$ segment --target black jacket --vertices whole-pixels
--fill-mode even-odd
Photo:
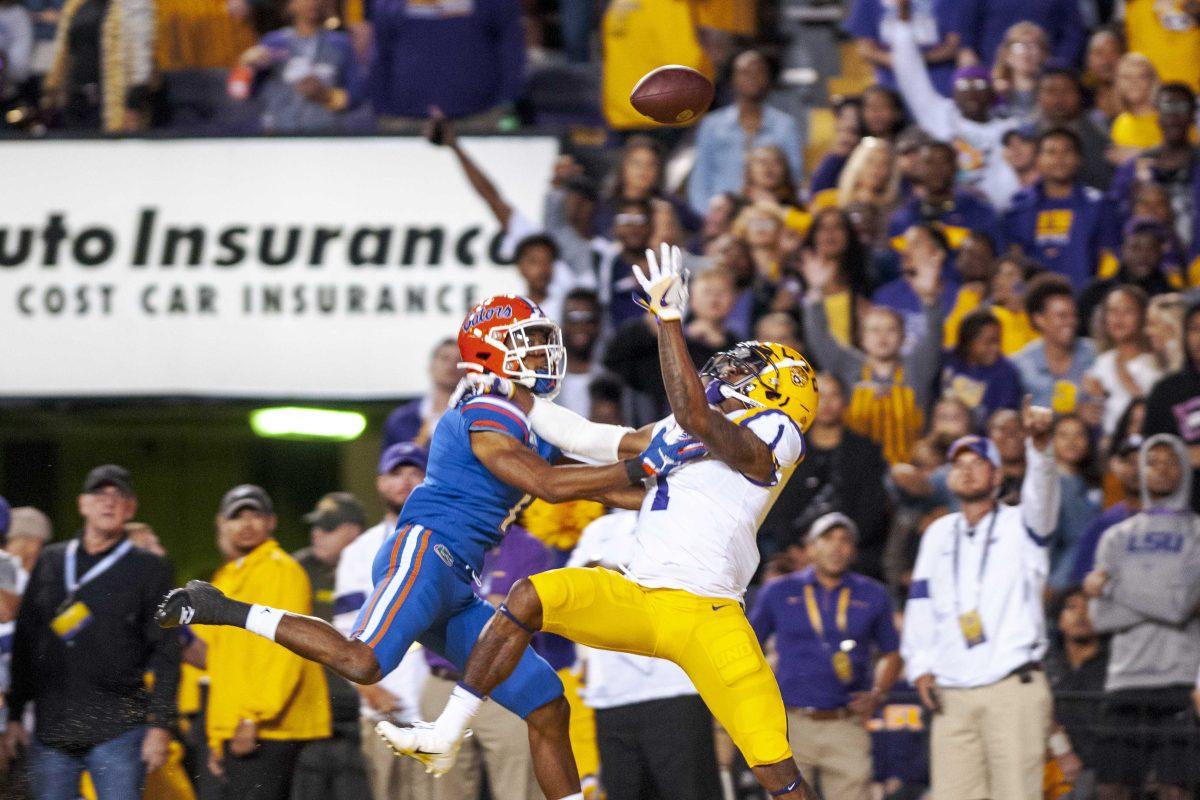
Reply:
[[[28,701],[36,703],[36,736],[45,745],[68,751],[84,751],[144,724],[167,726],[174,720],[180,663],[180,643],[175,632],[161,630],[154,621],[155,608],[172,584],[171,568],[166,560],[134,547],[104,572],[80,587],[72,600],[85,604],[92,618],[66,642],[50,626],[63,609],[67,596],[64,561],[68,543],[62,542],[48,546],[36,562],[22,601],[14,636],[9,719],[19,720]],[[77,574],[81,576],[109,552],[88,556],[79,548]],[[146,689],[146,672],[153,673],[153,692]]]

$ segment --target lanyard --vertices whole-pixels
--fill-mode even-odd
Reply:
[[[999,514],[999,506],[996,506],[992,513],[992,519],[989,524],[984,543],[978,571],[976,605],[974,610],[978,610],[978,600],[993,538],[994,527]],[[961,615],[959,595],[959,556],[962,531],[957,524],[955,530],[955,537],[953,553],[953,577],[955,610],[957,615]]]
[[[824,643],[829,646],[825,636],[823,621],[812,584],[806,584],[804,588],[805,603],[810,622],[814,630]],[[844,635],[848,626],[847,615],[851,591],[849,587],[843,587],[839,593],[837,602],[835,623],[839,634]]]
[[[119,545],[103,559],[89,569],[82,578],[77,579],[76,566],[77,555],[79,547],[79,540],[75,539],[68,543],[65,555],[64,570],[64,578],[67,592],[69,597],[74,595],[81,587],[95,579],[109,569],[127,553],[133,546],[131,541],[127,539]]]

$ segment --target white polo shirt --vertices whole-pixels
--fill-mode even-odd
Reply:
[[[391,529],[385,521],[380,523],[364,532],[343,550],[335,574],[334,605],[334,626],[345,635],[351,635],[359,612],[374,589],[372,570],[375,557]],[[420,695],[429,671],[419,645],[414,645],[404,657],[396,669],[382,678],[380,685],[399,699],[404,706],[397,716],[404,721],[416,721],[420,719]],[[371,719],[377,715],[363,702],[361,714]]]
[[[1052,456],[1026,445],[1027,470],[1018,507],[1001,505],[970,530],[961,511],[933,522],[922,537],[906,609],[901,649],[909,681],[931,672],[940,687],[969,688],[994,684],[1025,663],[1040,661],[1047,647],[1042,597],[1048,570],[1047,544],[1058,520],[1060,483]],[[970,647],[960,624],[961,614],[978,611],[984,640]]]

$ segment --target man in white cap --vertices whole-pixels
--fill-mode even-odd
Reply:
[[[865,725],[884,701],[900,673],[899,638],[894,626],[892,603],[886,587],[871,578],[848,571],[857,554],[858,528],[847,515],[832,511],[814,521],[807,534],[807,549],[813,563],[804,570],[768,583],[757,596],[749,618],[761,642],[773,637],[779,658],[775,671],[787,709],[789,741],[802,774],[819,773],[824,796],[841,800],[868,800],[872,775],[871,740]]]
[[[1048,570],[1047,546],[1059,515],[1059,481],[1050,449],[1052,416],[1050,409],[1033,406],[1027,395],[1022,413],[1027,465],[1019,506],[1001,505],[996,498],[1004,476],[996,444],[981,436],[963,436],[948,450],[948,485],[963,510],[935,520],[922,537],[906,608],[902,650],[909,679],[933,714],[931,737],[932,800],[977,800],[981,798],[1041,800],[1044,759],[1051,728],[1052,698],[1040,663],[1048,644],[1042,598]]]

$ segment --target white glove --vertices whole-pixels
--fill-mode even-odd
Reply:
[[[688,275],[682,264],[682,252],[679,247],[663,243],[661,247],[661,265],[653,250],[647,249],[647,268],[644,274],[640,268],[635,266],[633,272],[646,297],[635,297],[636,302],[662,320],[681,320],[685,312],[688,295],[687,281]]]

